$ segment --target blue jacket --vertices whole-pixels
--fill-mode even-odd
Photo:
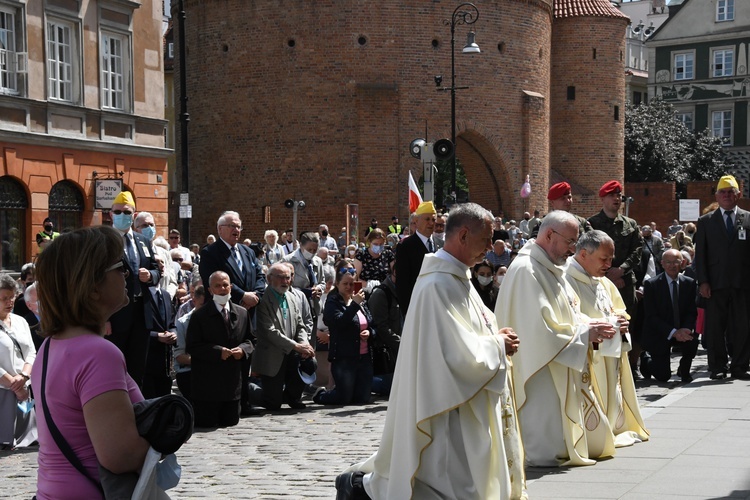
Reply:
[[[360,305],[353,301],[347,306],[338,291],[334,289],[330,293],[325,303],[323,318],[324,323],[329,327],[330,336],[329,353],[329,360],[333,361],[340,358],[360,356],[360,325],[357,313],[360,309],[367,319],[370,336],[373,336],[372,317],[364,302]],[[368,342],[368,351],[371,355],[371,342]]]

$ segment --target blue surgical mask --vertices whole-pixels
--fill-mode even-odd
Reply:
[[[382,245],[371,245],[371,250],[373,253],[378,254],[382,253],[384,246]]]
[[[142,227],[141,234],[144,236],[150,241],[155,237],[155,227],[151,226],[147,226],[143,228]]]
[[[114,227],[119,230],[124,232],[128,230],[132,226],[133,220],[133,214],[128,214],[122,213],[120,214],[113,214],[112,219]]]

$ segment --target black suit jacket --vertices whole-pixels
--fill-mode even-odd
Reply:
[[[171,298],[168,292],[162,290],[157,297],[157,287],[153,287],[149,289],[151,300],[144,302],[144,312],[146,329],[150,332],[162,332],[169,331],[176,334],[176,329],[174,319],[174,313]],[[146,373],[161,376],[169,375],[169,370],[172,353],[172,346],[159,341],[157,337],[152,335],[150,341],[146,366]],[[160,313],[159,302],[163,305],[164,314]]]
[[[207,285],[211,275],[216,271],[222,271],[228,274],[232,286],[231,301],[239,305],[245,292],[256,292],[261,299],[266,286],[266,279],[261,267],[253,251],[243,244],[237,244],[238,251],[243,261],[244,276],[240,271],[229,247],[220,239],[201,250],[199,270],[201,278]],[[250,318],[254,316],[254,307],[250,312]]]
[[[750,290],[750,261],[748,257],[750,253],[750,213],[738,207],[735,222],[735,230],[731,239],[727,233],[725,223],[720,209],[700,217],[697,223],[697,230],[694,241],[696,249],[695,254],[695,265],[699,283],[709,283],[712,290],[731,289],[741,289]],[[745,228],[746,236],[745,241],[738,239],[738,227]]]
[[[678,276],[678,302],[680,323],[678,327],[674,326],[671,294],[666,274],[662,273],[655,277],[645,281],[643,285],[644,291],[643,299],[644,309],[644,329],[641,340],[643,347],[653,354],[669,354],[670,344],[668,337],[673,328],[682,328],[695,329],[697,314],[696,298],[697,286],[695,280],[682,274]]]
[[[415,283],[419,275],[424,257],[428,252],[427,248],[418,235],[414,233],[400,242],[396,248],[396,287],[399,306],[403,316],[406,316],[407,310]]]
[[[148,270],[150,274],[150,280],[146,283],[141,282],[138,277],[138,269],[132,269],[127,258],[127,249],[125,249],[124,256],[124,263],[129,272],[126,282],[128,296],[130,300],[128,305],[124,307],[110,317],[111,328],[113,332],[129,332],[132,327],[134,319],[135,301],[134,299],[136,295],[140,295],[142,300],[147,301],[151,301],[151,289],[158,285],[161,275],[149,240],[139,233],[132,232],[139,260],[139,269],[144,268]]]
[[[192,397],[199,401],[231,401],[240,399],[242,382],[241,371],[242,360],[236,360],[232,357],[225,360],[221,359],[222,347],[230,349],[240,347],[245,353],[245,359],[253,350],[251,339],[252,333],[247,310],[230,302],[230,328],[227,327],[221,314],[217,309],[215,304],[211,301],[193,313],[190,320],[186,336],[186,352],[191,355],[191,385]]]

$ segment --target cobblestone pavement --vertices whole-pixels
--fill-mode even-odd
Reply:
[[[270,412],[241,419],[237,427],[207,432],[196,432],[177,454],[184,471],[180,484],[168,492],[172,498],[289,499],[335,498],[334,478],[341,470],[370,456],[377,448],[387,409],[387,400],[375,399],[370,405],[347,407],[323,407],[312,404],[305,410]],[[35,492],[37,451],[32,449],[0,453],[0,497],[11,499],[30,499]],[[637,381],[638,398],[642,406],[653,404],[681,384],[677,382],[661,383]],[[692,370],[706,374],[706,352],[700,349]],[[673,356],[673,373],[677,368],[678,357]]]

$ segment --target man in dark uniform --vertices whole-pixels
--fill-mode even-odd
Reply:
[[[643,242],[642,236],[635,220],[624,216],[619,211],[622,201],[623,186],[617,181],[613,180],[606,183],[600,188],[599,193],[603,207],[601,211],[587,220],[592,228],[603,231],[612,238],[615,244],[615,253],[611,268],[607,271],[606,275],[617,287],[625,304],[632,324],[636,317],[636,281],[635,270],[640,266]],[[633,347],[630,353],[630,361],[633,368],[640,353],[638,339],[633,338]]]
[[[572,190],[570,184],[566,182],[560,182],[550,187],[547,197],[550,203],[550,211],[555,210],[562,210],[571,213],[577,220],[579,224],[579,235],[592,229],[591,225],[586,219],[571,212],[572,200]]]

